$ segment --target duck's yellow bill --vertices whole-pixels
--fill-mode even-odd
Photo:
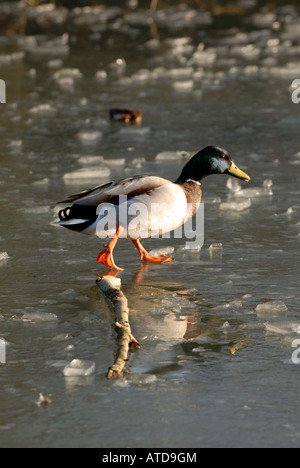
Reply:
[[[249,176],[238,168],[233,162],[231,166],[228,170],[229,174],[233,176],[243,180],[247,182],[248,182],[251,180],[250,176]]]

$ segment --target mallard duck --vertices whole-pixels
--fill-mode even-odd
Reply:
[[[201,201],[201,182],[204,177],[215,174],[227,174],[248,182],[251,178],[236,166],[227,151],[218,147],[210,146],[201,150],[188,161],[177,180],[173,182],[157,176],[139,175],[103,184],[71,196],[65,201],[59,203],[68,203],[67,207],[58,212],[59,220],[58,224],[68,229],[90,235],[96,235],[101,238],[108,237],[112,239],[98,255],[97,261],[110,268],[121,270],[115,263],[113,256],[113,250],[120,236],[131,239],[140,254],[141,260],[160,263],[170,262],[174,258],[166,255],[151,256],[141,244],[140,239],[156,236],[172,231],[183,224],[195,214]]]
[[[134,122],[139,125],[142,123],[142,112],[137,110],[123,109],[110,109],[110,118],[112,121],[130,123],[130,122]]]

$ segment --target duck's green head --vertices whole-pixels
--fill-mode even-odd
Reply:
[[[250,177],[236,166],[232,160],[230,154],[225,150],[221,148],[213,146],[208,146],[196,154],[186,165],[183,169],[181,174],[177,182],[182,183],[188,180],[200,181],[205,177],[214,174],[226,174],[238,178],[247,182],[250,181]]]

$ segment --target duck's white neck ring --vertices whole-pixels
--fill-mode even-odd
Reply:
[[[185,181],[187,182],[192,182],[198,184],[200,187],[201,185],[201,183],[200,182],[195,180],[191,178],[190,178]]]

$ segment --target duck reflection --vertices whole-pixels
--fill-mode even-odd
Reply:
[[[99,277],[108,276],[119,277],[122,281],[122,292],[127,298],[130,310],[131,325],[134,330],[134,334],[140,338],[162,341],[174,341],[179,342],[194,339],[201,334],[201,329],[199,313],[199,307],[191,289],[187,285],[182,282],[166,280],[151,275],[156,271],[156,265],[146,263],[140,265],[129,280],[125,281],[124,272],[111,270],[107,270],[100,274]]]

